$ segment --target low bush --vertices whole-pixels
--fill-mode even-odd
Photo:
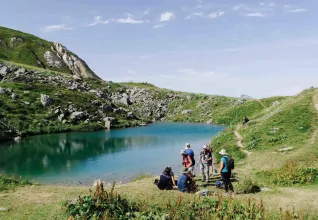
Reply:
[[[302,213],[296,213],[294,210],[292,214],[287,211],[284,213],[270,213],[265,211],[262,201],[258,204],[249,199],[246,202],[238,201],[231,199],[224,199],[220,194],[216,197],[194,197],[194,199],[185,201],[180,193],[175,201],[160,205],[148,204],[145,202],[139,202],[131,201],[122,197],[114,191],[114,184],[109,193],[104,189],[102,184],[97,186],[95,193],[91,191],[91,195],[80,197],[75,201],[65,203],[68,213],[72,216],[68,219],[91,219],[95,220],[100,219],[123,219],[121,220],[136,219],[188,219],[192,220],[197,219],[292,219],[287,217],[293,216],[293,219],[303,219]]]
[[[21,178],[23,177],[15,176],[8,176],[3,173],[0,173],[0,191],[8,190],[10,189],[14,189],[15,187],[28,185],[32,185],[33,184],[26,179]]]
[[[246,179],[241,182],[235,187],[236,193],[241,194],[257,193],[261,191],[260,186],[255,182],[254,182],[250,179]]]
[[[318,179],[318,168],[311,168],[298,166],[296,162],[291,160],[286,163],[282,168],[271,170],[258,172],[258,176],[259,175],[270,181],[272,183],[279,186],[291,186],[296,185],[311,184],[317,181]]]

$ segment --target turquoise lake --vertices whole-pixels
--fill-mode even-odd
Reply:
[[[178,174],[182,168],[181,161],[180,150],[184,149],[185,143],[190,143],[197,157],[202,147],[206,143],[210,143],[212,137],[222,131],[226,127],[213,125],[188,123],[157,123],[144,127],[121,129],[106,131],[79,133],[66,133],[35,136],[24,139],[18,143],[12,142],[0,144],[0,171],[12,174],[17,174],[42,183],[77,184],[91,184],[96,179],[102,179],[107,182],[118,181],[127,182],[142,172],[154,175],[161,173],[166,166],[172,166],[174,172]]]

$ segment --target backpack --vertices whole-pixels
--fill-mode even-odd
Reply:
[[[235,164],[234,159],[229,156],[226,158],[227,163],[227,167],[229,170],[233,170],[235,168]]]

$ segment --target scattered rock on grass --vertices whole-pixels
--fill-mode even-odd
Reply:
[[[10,210],[10,208],[0,207],[0,212],[5,212]]]
[[[286,147],[288,148],[283,148],[279,149],[280,152],[284,152],[293,150],[295,148],[291,147]]]

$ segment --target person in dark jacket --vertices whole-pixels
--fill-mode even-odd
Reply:
[[[220,167],[220,170],[219,170],[221,174],[222,180],[223,181],[226,193],[228,193],[228,190],[232,190],[230,191],[234,192],[233,186],[230,179],[231,175],[231,170],[228,166],[227,161],[228,155],[225,149],[223,149],[218,153],[221,155],[222,155]]]
[[[161,190],[171,190],[175,187],[177,187],[174,178],[174,174],[171,167],[166,167],[164,171],[160,174],[159,181],[157,183],[157,187]]]
[[[195,182],[193,178],[192,173],[186,168],[184,168],[181,174],[178,178],[178,190],[181,192],[186,192],[191,193],[189,192],[194,192],[196,191],[196,187]]]

